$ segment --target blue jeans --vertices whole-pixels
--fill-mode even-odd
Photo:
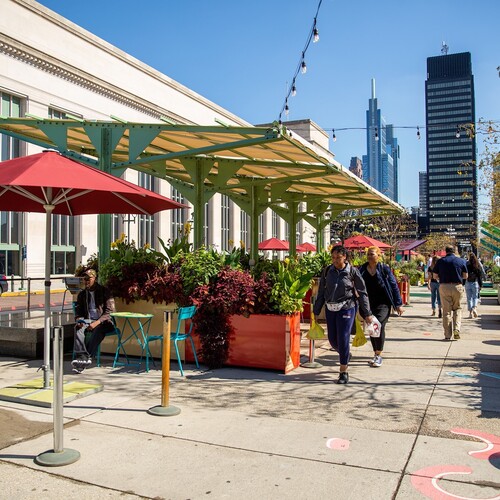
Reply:
[[[339,353],[340,363],[342,365],[347,365],[348,363],[350,350],[350,336],[356,313],[356,309],[354,306],[353,308],[336,311],[330,311],[326,309],[325,313],[327,325],[328,337],[330,343],[333,349]]]
[[[479,285],[477,281],[472,282],[466,281],[465,286],[466,295],[467,299],[467,303],[468,311],[472,311],[473,309],[477,307],[478,303]]]
[[[436,302],[438,306],[440,309],[441,307],[441,303],[439,291],[439,282],[432,282],[432,280],[430,284],[431,296],[431,305],[433,310],[437,309],[436,308]]]

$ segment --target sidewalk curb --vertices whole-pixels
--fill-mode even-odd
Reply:
[[[1,294],[1,296],[6,297],[12,297],[27,296],[29,292],[25,291],[18,291],[16,292],[5,292]],[[40,290],[36,291],[32,291],[29,295],[41,295],[45,294],[45,290]],[[64,293],[65,289],[51,289],[50,294]]]

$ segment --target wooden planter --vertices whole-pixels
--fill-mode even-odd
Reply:
[[[300,343],[301,339],[300,326],[300,312],[289,316],[279,315],[252,315],[248,318],[238,315],[231,316],[231,322],[235,331],[230,337],[229,357],[225,364],[229,366],[235,366],[275,370],[287,373],[300,365]],[[189,341],[185,345],[186,362],[194,362]],[[200,342],[197,334],[193,332],[193,337],[197,351],[199,353]]]
[[[150,335],[161,335],[163,331],[164,312],[167,308],[171,308],[172,304],[167,305],[163,304],[154,304],[153,302],[142,300],[128,304],[123,300],[119,298],[115,298],[115,308],[116,312],[135,312],[154,315],[151,321],[149,332]],[[111,354],[115,354],[117,345],[117,340],[116,336],[111,336],[104,339],[101,345],[101,352]],[[135,356],[141,356],[141,348],[135,340],[126,344],[126,350],[128,355]],[[156,341],[149,344],[151,353],[154,358],[161,358],[161,341]],[[171,330],[175,331],[177,324],[177,313],[172,313],[172,323]],[[123,320],[117,319],[117,325],[126,336],[130,334],[129,330],[123,331]],[[171,359],[176,359],[175,350],[171,342]],[[179,342],[179,348],[182,360],[183,358],[183,346]]]

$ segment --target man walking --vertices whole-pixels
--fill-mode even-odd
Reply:
[[[433,278],[439,280],[439,290],[443,312],[443,324],[445,340],[451,340],[452,336],[456,340],[460,339],[461,317],[461,304],[464,294],[463,280],[468,277],[466,262],[464,259],[457,257],[453,246],[448,246],[445,248],[446,256],[438,260],[433,270]]]

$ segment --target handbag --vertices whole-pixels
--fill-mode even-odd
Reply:
[[[382,326],[378,319],[374,316],[373,317],[372,323],[369,324],[365,323],[364,326],[364,332],[371,337],[380,337],[381,329]]]
[[[326,337],[325,332],[322,326],[316,322],[315,318],[314,313],[311,312],[311,325],[309,331],[307,332],[306,337],[311,340],[318,340],[325,339]]]
[[[343,308],[347,301],[342,301],[344,302],[327,302],[326,305],[327,309],[332,312],[337,312],[341,310]]]
[[[360,315],[356,315],[355,322],[355,336],[353,337],[352,346],[355,347],[360,347],[366,344],[367,340],[364,333],[359,316]]]

